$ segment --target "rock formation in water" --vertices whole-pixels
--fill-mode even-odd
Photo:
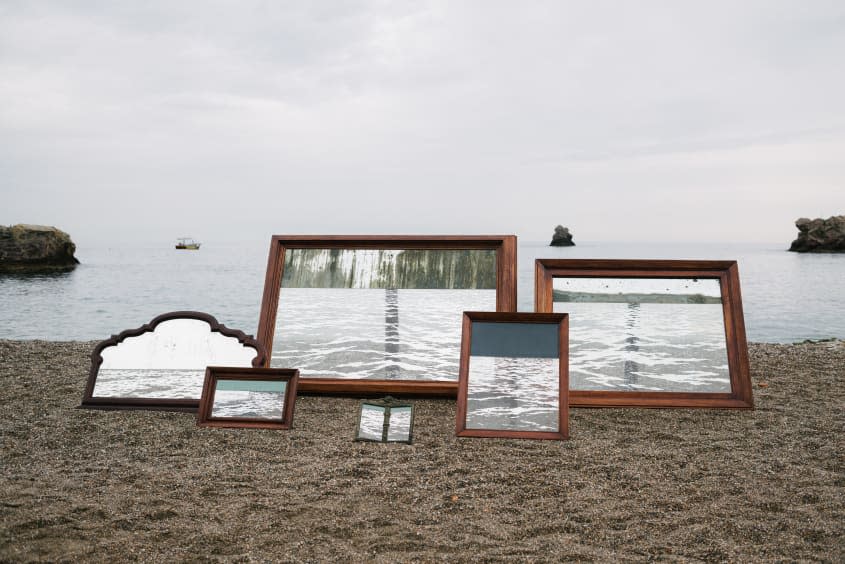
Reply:
[[[402,250],[372,249],[291,249],[286,252],[282,287],[295,288],[392,288],[419,289],[494,289],[496,285],[496,250],[472,250],[420,249]]]
[[[55,270],[71,270],[80,262],[74,257],[76,247],[68,234],[54,227],[46,226],[18,224],[10,227],[0,226],[0,272],[37,272]]]
[[[573,237],[568,228],[561,225],[555,227],[553,236],[549,246],[574,246],[575,244],[572,239]]]
[[[802,218],[798,219],[795,224],[799,231],[797,239],[793,241],[789,250],[797,252],[845,252],[845,214],[824,219],[818,218],[814,219]]]

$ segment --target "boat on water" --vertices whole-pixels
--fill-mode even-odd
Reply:
[[[201,243],[191,238],[187,237],[178,238],[175,248],[182,250],[200,250]]]

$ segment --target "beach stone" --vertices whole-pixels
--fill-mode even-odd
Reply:
[[[553,236],[549,246],[574,246],[573,237],[568,228],[558,224],[555,228]]]
[[[74,257],[76,247],[69,234],[55,227],[48,226],[19,224],[12,226],[0,226],[0,272],[37,272],[55,270],[71,270],[80,262]]]
[[[845,252],[845,214],[826,219],[818,218],[814,219],[800,218],[794,222],[799,231],[797,239],[791,243],[789,250],[796,252]]]

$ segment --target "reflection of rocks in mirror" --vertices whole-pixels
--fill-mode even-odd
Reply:
[[[38,272],[58,270],[72,270],[79,262],[74,256],[76,247],[68,234],[54,227],[47,226],[18,224],[10,227],[0,226],[0,272]]]
[[[793,242],[788,250],[796,252],[815,252],[819,253],[830,252],[845,252],[845,214],[824,219],[818,218],[814,219],[800,218],[794,223],[799,231],[797,239]]]
[[[553,236],[549,246],[574,246],[573,237],[568,228],[561,225],[555,227]]]

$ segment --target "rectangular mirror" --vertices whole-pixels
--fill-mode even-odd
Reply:
[[[291,428],[298,381],[298,370],[288,369],[244,368],[228,367],[207,367],[202,395],[197,416],[198,426],[285,429]]]
[[[499,437],[545,439],[568,439],[568,375],[567,362],[568,322],[566,314],[464,312],[463,335],[457,410],[456,435],[464,437]]]
[[[325,236],[273,236],[257,339],[268,347],[267,366],[296,366],[301,372],[300,391],[331,393],[390,393],[456,396],[460,354],[461,316],[464,310],[512,311],[516,310],[516,238],[512,236]]]
[[[570,349],[570,404],[578,406],[721,407],[749,408],[753,406],[737,267],[732,261],[539,260],[536,264],[535,310],[539,312],[567,312],[571,318]]]
[[[258,341],[238,330],[230,329],[221,324],[212,316],[204,312],[178,311],[160,315],[141,327],[124,331],[98,344],[92,353],[92,364],[81,407],[100,409],[143,409],[196,411],[202,391],[206,367],[213,364],[225,364],[231,366],[259,366],[265,362],[265,351]]]

